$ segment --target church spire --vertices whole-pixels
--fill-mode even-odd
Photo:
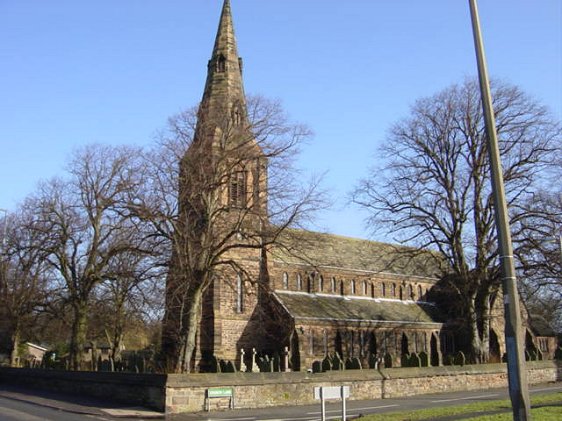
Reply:
[[[221,54],[225,55],[232,55],[237,58],[237,49],[231,10],[230,0],[225,0],[223,6],[213,52],[213,57],[217,57]]]
[[[242,60],[238,56],[237,47],[231,10],[230,0],[225,0],[223,6],[218,29],[211,58],[208,64],[208,74],[202,101],[202,106],[209,112],[218,107],[231,107],[234,103],[245,104],[245,98],[242,77]]]

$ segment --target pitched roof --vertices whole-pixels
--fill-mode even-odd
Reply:
[[[323,267],[328,267],[379,273],[385,273],[432,278],[437,278],[444,273],[445,262],[442,256],[435,252],[402,246],[346,237],[337,235],[300,230],[285,230],[281,235],[279,242],[282,246],[271,251],[275,261],[290,264],[302,264]]]
[[[434,305],[428,303],[383,299],[377,299],[321,294],[312,294],[289,291],[276,291],[273,295],[287,312],[296,320],[341,323],[356,323],[361,322],[375,324],[401,325],[399,324],[418,325],[441,323],[445,320]]]

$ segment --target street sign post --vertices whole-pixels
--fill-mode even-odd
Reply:
[[[342,420],[346,421],[346,400],[350,395],[350,390],[349,386],[332,386],[330,387],[314,387],[314,398],[321,401],[321,407],[322,421],[326,421],[326,416],[325,401],[328,400],[342,399]]]
[[[216,387],[214,388],[208,388],[207,390],[206,403],[207,411],[211,410],[210,409],[210,399],[217,398],[229,398],[229,408],[234,410],[234,393],[232,387]]]

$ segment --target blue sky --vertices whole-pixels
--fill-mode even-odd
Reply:
[[[92,143],[148,145],[169,116],[199,102],[216,31],[222,0],[89,0],[0,0],[0,208],[14,209],[40,180],[62,173],[67,157],[76,146]],[[299,165],[309,173],[327,173],[324,186],[331,189],[335,203],[334,210],[321,215],[318,225],[338,234],[367,238],[369,234],[363,223],[364,214],[346,204],[345,196],[376,159],[376,150],[392,123],[407,115],[410,105],[419,97],[426,96],[476,73],[474,53],[467,0],[232,0],[239,52],[244,59],[246,92],[281,99],[293,119],[309,124],[316,136],[304,149]],[[560,0],[479,0],[479,5],[490,75],[517,84],[551,109],[555,117],[562,120],[562,8]]]

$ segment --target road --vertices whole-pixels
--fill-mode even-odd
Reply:
[[[41,406],[27,402],[18,401],[1,397],[0,398],[0,421],[43,421],[47,420],[60,421],[64,421],[87,420],[91,421],[108,419],[101,416],[71,413]]]
[[[17,386],[1,384],[0,389],[0,421],[28,421],[51,420],[55,421],[80,420],[111,420],[118,419],[122,421],[131,420],[145,420],[164,419],[164,414],[146,408],[132,407],[80,396],[63,394],[52,391],[39,391]]]
[[[0,421],[31,421],[118,420],[147,420],[157,418],[164,419],[163,415],[146,409],[118,408],[106,403],[83,400],[74,396],[62,395],[52,395],[48,399],[33,391],[20,389],[16,392],[0,388]],[[351,418],[368,414],[422,409],[424,408],[454,406],[479,401],[504,399],[508,397],[506,388],[466,392],[457,392],[379,400],[347,401],[347,417]],[[179,421],[316,421],[321,419],[320,404],[307,406],[270,408],[251,410],[240,410],[167,416],[166,420]],[[327,404],[327,420],[341,419],[341,401]],[[531,393],[562,391],[562,383],[532,386]]]
[[[435,407],[455,406],[480,401],[508,399],[508,389],[492,389],[471,392],[456,392],[428,395],[421,395],[411,397],[379,400],[347,401],[347,418],[353,418],[361,415],[413,410]],[[317,421],[321,419],[320,404],[311,406],[272,408],[253,410],[241,410],[168,416],[166,420],[181,421],[195,420],[204,421]],[[341,402],[327,404],[327,420],[342,419]],[[530,393],[562,391],[562,383],[556,383],[531,387]]]

